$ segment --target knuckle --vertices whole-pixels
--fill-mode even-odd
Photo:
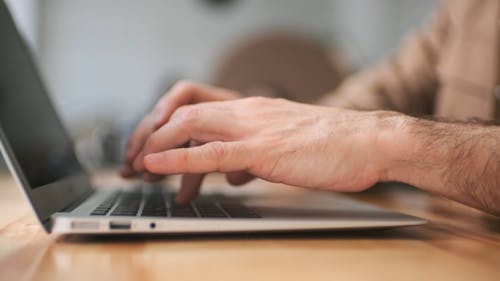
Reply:
[[[175,93],[181,94],[185,92],[189,92],[196,88],[196,84],[188,80],[181,80],[174,84],[174,85],[172,88],[172,92]]]
[[[147,140],[144,146],[144,151],[145,153],[149,153],[156,152],[157,147],[160,145],[160,139],[155,135],[157,134],[152,134]]]
[[[256,97],[252,97],[248,98],[248,101],[253,104],[257,105],[261,105],[266,103],[268,99],[269,98],[267,98],[260,96],[254,96]]]
[[[199,123],[201,113],[201,109],[195,106],[182,106],[176,111],[176,115],[175,117],[183,126],[190,127],[190,128],[195,126]]]
[[[164,97],[162,99],[157,102],[154,108],[150,113],[149,115],[155,118],[159,115],[163,113],[164,110],[167,105],[168,100]]]
[[[190,150],[186,150],[186,153],[181,154],[178,160],[177,160],[179,165],[182,167],[190,168],[192,166],[188,164],[190,163],[190,161],[192,158],[192,154]]]
[[[139,129],[141,128],[136,128],[135,130],[129,138],[127,145],[128,148],[131,149],[138,149],[138,148],[141,144],[141,142],[143,139],[144,138],[142,130]]]
[[[145,130],[149,130],[151,128],[155,121],[157,115],[156,115],[159,111],[160,108],[156,107],[155,109],[147,114],[142,122],[142,125]]]
[[[289,101],[284,98],[280,97],[281,98],[274,98],[274,101],[278,103],[285,103]]]
[[[136,147],[138,143],[138,135],[135,133],[133,133],[129,138],[127,142],[127,147],[128,149],[132,149]]]
[[[210,157],[216,161],[219,162],[223,160],[226,157],[227,153],[227,148],[224,144],[224,143],[220,141],[215,141],[217,142],[212,142],[210,146],[209,145],[209,150],[208,152]]]

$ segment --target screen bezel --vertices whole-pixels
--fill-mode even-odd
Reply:
[[[17,184],[23,191],[38,218],[46,230],[50,232],[50,218],[53,214],[61,211],[67,208],[75,202],[88,195],[92,190],[90,181],[88,175],[83,171],[78,172],[49,184],[35,188],[31,188],[20,166],[17,161],[15,156],[0,126],[0,149],[7,165]]]
[[[50,229],[50,216],[55,213],[63,210],[83,197],[88,195],[92,190],[89,176],[81,169],[75,173],[48,184],[41,186],[31,186],[25,176],[6,135],[4,133],[0,123],[0,148],[8,167],[19,186],[24,192],[38,218],[48,232]],[[9,10],[4,1],[0,1],[0,9],[4,9],[15,30],[17,39],[22,47],[22,51],[27,58],[39,81],[39,85],[43,85],[39,73],[32,56],[25,42],[19,33]],[[58,124],[64,129],[58,113],[54,110]],[[54,109],[49,97],[47,96],[50,106]],[[65,134],[70,142],[72,142],[65,130]],[[47,93],[46,89],[42,89],[42,92]]]

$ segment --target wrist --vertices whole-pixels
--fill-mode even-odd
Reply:
[[[396,181],[401,181],[402,171],[399,169],[403,166],[400,164],[403,159],[402,154],[412,153],[408,151],[406,143],[408,142],[407,135],[404,131],[406,130],[411,117],[396,112],[384,111],[375,111],[374,113],[376,120],[374,139],[372,142],[375,146],[374,150],[378,159],[377,164],[379,167],[379,182]]]
[[[411,129],[414,121],[412,117],[396,112],[380,111],[376,111],[377,121],[376,147],[380,160],[380,181],[384,182],[391,181],[409,182],[409,171],[411,170],[412,160],[418,154],[415,139],[411,137]]]
[[[428,142],[421,134],[415,132],[422,130],[422,122],[427,122],[417,118],[398,113],[382,112],[381,122],[386,125],[380,131],[379,138],[381,157],[383,157],[380,181],[384,182],[391,181],[402,182],[430,191],[439,192],[434,188],[439,185],[442,179],[444,170],[449,165],[443,161],[449,158],[446,154],[447,150],[441,147],[437,147],[438,144]],[[435,122],[429,121],[424,127],[433,126]]]
[[[399,114],[394,114],[386,118],[379,118],[379,124],[391,124],[387,126],[382,126],[377,136],[381,170],[379,181],[395,181],[407,183],[423,190],[438,194],[474,207],[489,211],[496,214],[499,212],[498,206],[498,168],[493,164],[496,158],[493,147],[498,147],[498,139],[492,127],[486,127],[472,124],[438,122],[430,120],[415,118]],[[386,117],[389,113],[379,112],[379,116]]]

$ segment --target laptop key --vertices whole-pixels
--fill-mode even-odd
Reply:
[[[224,203],[220,205],[232,218],[261,218],[261,216],[251,209],[241,204],[231,203]]]
[[[92,216],[103,215],[107,215],[105,214],[109,211],[105,211],[95,210],[91,213]]]
[[[138,193],[127,193],[122,196],[119,201],[117,206],[110,215],[114,216],[135,216],[137,213],[139,209],[141,202],[142,198],[142,194],[137,192]]]
[[[111,195],[105,200],[97,207],[92,211],[90,215],[95,216],[103,216],[107,214],[111,209],[112,207],[116,202],[119,196],[119,192],[116,192]]]
[[[210,218],[223,218],[228,216],[215,204],[210,202],[202,202],[204,203],[199,203],[195,204],[196,209],[197,209],[201,217]]]
[[[142,211],[141,216],[160,217],[166,217],[167,215],[167,209],[164,200],[164,198],[161,193],[156,192],[151,194],[150,194],[145,201],[145,203]]]
[[[165,216],[168,214],[164,211],[158,212],[145,211],[141,213],[141,216]]]
[[[198,217],[196,213],[191,206],[192,205],[181,205],[173,203],[170,208],[171,213],[172,217],[191,217],[193,218]]]

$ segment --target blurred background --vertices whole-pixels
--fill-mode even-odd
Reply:
[[[179,79],[187,79],[214,84],[238,90],[248,94],[276,95],[305,102],[311,102],[335,88],[342,79],[350,73],[370,66],[395,49],[404,34],[421,26],[431,15],[438,0],[247,0],[143,0],[7,0],[18,26],[33,52],[48,90],[66,126],[73,136],[80,159],[89,169],[113,165],[119,162],[126,137],[137,122],[166,90]]]

